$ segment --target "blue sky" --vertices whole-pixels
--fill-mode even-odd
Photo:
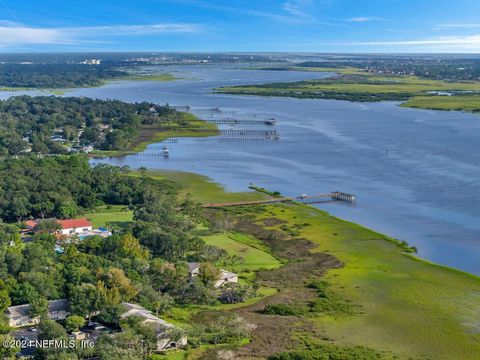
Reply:
[[[229,51],[248,52],[252,51],[309,52],[457,52],[480,53],[480,0],[260,0],[256,1],[184,0],[85,0],[81,1],[63,0],[0,0],[0,52],[37,51]]]

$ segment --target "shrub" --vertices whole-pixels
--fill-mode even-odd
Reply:
[[[304,307],[298,305],[282,304],[270,304],[265,306],[264,313],[268,315],[292,316],[298,316],[303,315],[309,311]]]

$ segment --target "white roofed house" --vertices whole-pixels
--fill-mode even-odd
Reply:
[[[156,316],[150,311],[137,304],[123,302],[122,305],[126,311],[120,317],[125,318],[132,316],[135,316],[143,319],[142,323],[147,324],[153,327],[157,336],[157,347],[156,351],[162,351],[181,348],[185,347],[187,344],[187,338],[183,335],[178,338],[173,338],[172,335],[177,328],[177,327]]]
[[[5,313],[9,321],[9,326],[14,327],[20,327],[37,325],[40,321],[40,317],[33,317],[33,318],[29,316],[30,305],[28,304],[21,305],[8,307]],[[48,317],[52,320],[64,320],[70,314],[68,310],[68,299],[59,299],[55,300],[49,301],[48,306]]]
[[[238,283],[238,275],[232,272],[222,269],[220,269],[220,276],[218,280],[216,282],[214,286],[215,288],[219,288],[226,284],[231,283]],[[192,263],[188,263],[188,270],[191,278],[192,278],[199,275],[201,263],[191,262]]]

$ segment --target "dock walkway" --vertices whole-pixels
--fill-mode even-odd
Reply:
[[[336,191],[329,194],[303,195],[296,197],[280,197],[261,200],[244,201],[238,202],[216,203],[203,204],[202,207],[207,208],[231,207],[238,206],[258,205],[273,204],[296,201],[305,204],[323,203],[328,202],[339,201],[343,201],[352,203],[356,203],[356,196],[352,194]]]

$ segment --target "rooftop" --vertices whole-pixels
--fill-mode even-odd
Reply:
[[[122,304],[127,311],[121,317],[137,316],[145,319],[145,321],[164,328],[172,328],[175,326],[157,317],[150,311],[137,304],[123,302]]]
[[[93,225],[92,224],[88,219],[84,218],[79,218],[81,219],[58,220],[58,222],[62,228],[63,229],[81,228],[86,227],[90,227]]]
[[[7,307],[6,313],[14,317],[24,316],[28,316],[28,311],[30,307],[30,304],[22,304],[24,305],[13,306]],[[59,299],[57,300],[53,300],[49,301],[48,310],[49,312],[58,311],[66,311],[68,308],[68,299]]]

